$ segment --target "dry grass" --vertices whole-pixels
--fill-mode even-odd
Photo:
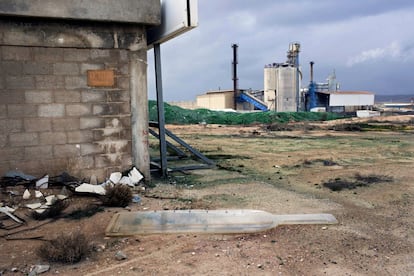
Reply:
[[[132,200],[132,192],[131,188],[125,185],[115,185],[113,186],[109,185],[105,187],[106,191],[106,194],[101,198],[103,205],[111,207],[126,207]]]
[[[32,217],[36,220],[42,220],[50,218],[54,218],[58,217],[62,214],[63,210],[67,208],[68,204],[68,201],[66,200],[57,200],[56,202],[43,212],[41,213],[37,213],[36,211],[32,212]]]
[[[40,257],[45,260],[52,262],[69,263],[73,264],[78,262],[87,256],[91,254],[93,246],[89,242],[89,240],[84,234],[77,232],[70,234],[58,237],[52,240],[48,241],[44,243],[38,248],[37,252]]]

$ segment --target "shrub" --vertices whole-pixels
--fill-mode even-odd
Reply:
[[[132,193],[131,188],[126,185],[109,185],[105,187],[106,191],[106,194],[102,197],[102,201],[103,205],[111,207],[126,207],[132,200]]]
[[[40,246],[37,251],[38,254],[42,259],[53,262],[68,263],[72,264],[78,262],[88,255],[92,252],[92,245],[88,242],[88,238],[84,234],[77,232],[62,236],[61,236],[49,241],[47,241]]]

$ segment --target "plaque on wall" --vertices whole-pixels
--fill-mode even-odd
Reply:
[[[87,85],[91,87],[113,87],[115,84],[115,79],[114,70],[88,70],[87,73]]]

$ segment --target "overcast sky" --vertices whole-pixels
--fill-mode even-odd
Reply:
[[[414,93],[413,85],[414,73],[414,0],[364,0],[354,1],[332,0],[198,0],[199,27],[161,45],[164,101],[195,100],[197,95],[201,95],[210,90],[225,89],[232,89],[232,50],[231,45],[235,43],[239,45],[238,58],[239,88],[263,89],[263,71],[266,64],[286,61],[286,52],[291,41],[301,43],[300,62],[303,73],[302,87],[309,83],[309,61],[315,61],[315,81],[324,82],[334,69],[342,90],[360,90],[371,91],[377,94],[403,94]],[[150,99],[156,99],[153,49],[148,54],[149,81],[148,86]]]

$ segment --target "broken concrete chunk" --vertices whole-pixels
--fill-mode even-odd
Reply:
[[[77,192],[84,193],[89,193],[101,195],[105,195],[106,191],[105,192],[105,188],[100,185],[93,185],[86,183],[84,183],[79,186],[75,188],[76,193]]]
[[[45,212],[47,210],[45,209],[35,209],[35,212],[39,214],[41,214]]]
[[[48,187],[49,176],[47,175],[45,175],[45,176],[37,181],[36,182],[36,188],[45,189],[49,188]]]
[[[69,197],[67,195],[59,194],[55,196],[60,200],[63,200]]]
[[[14,212],[14,209],[12,209],[6,206],[7,207],[0,207],[0,213],[3,213],[8,216],[16,222],[19,223],[24,223],[24,222],[15,216],[11,214],[12,213],[8,210],[13,210]]]
[[[128,175],[130,178],[133,184],[136,185],[144,178],[142,174],[134,167],[133,167],[129,173]]]
[[[120,179],[119,184],[127,185],[133,187],[134,187],[134,185],[130,177],[126,176],[124,176]]]
[[[53,195],[48,195],[50,196],[45,197],[46,203],[46,205],[50,206],[54,204],[58,199],[57,196]]]
[[[111,174],[109,180],[114,184],[120,183],[118,182],[120,181],[122,177],[122,173],[120,172],[115,172]]]
[[[25,206],[31,209],[37,209],[41,207],[43,205],[40,203],[34,203],[30,204],[26,204]]]
[[[38,198],[43,197],[43,194],[39,191],[35,191],[35,197]]]
[[[23,194],[23,199],[26,199],[24,200],[30,199],[31,195],[31,194],[27,188]]]
[[[121,251],[118,251],[115,255],[116,260],[120,261],[123,260],[127,259],[127,257],[125,253]]]
[[[29,274],[29,276],[33,276],[49,271],[50,267],[49,265],[35,265]]]

